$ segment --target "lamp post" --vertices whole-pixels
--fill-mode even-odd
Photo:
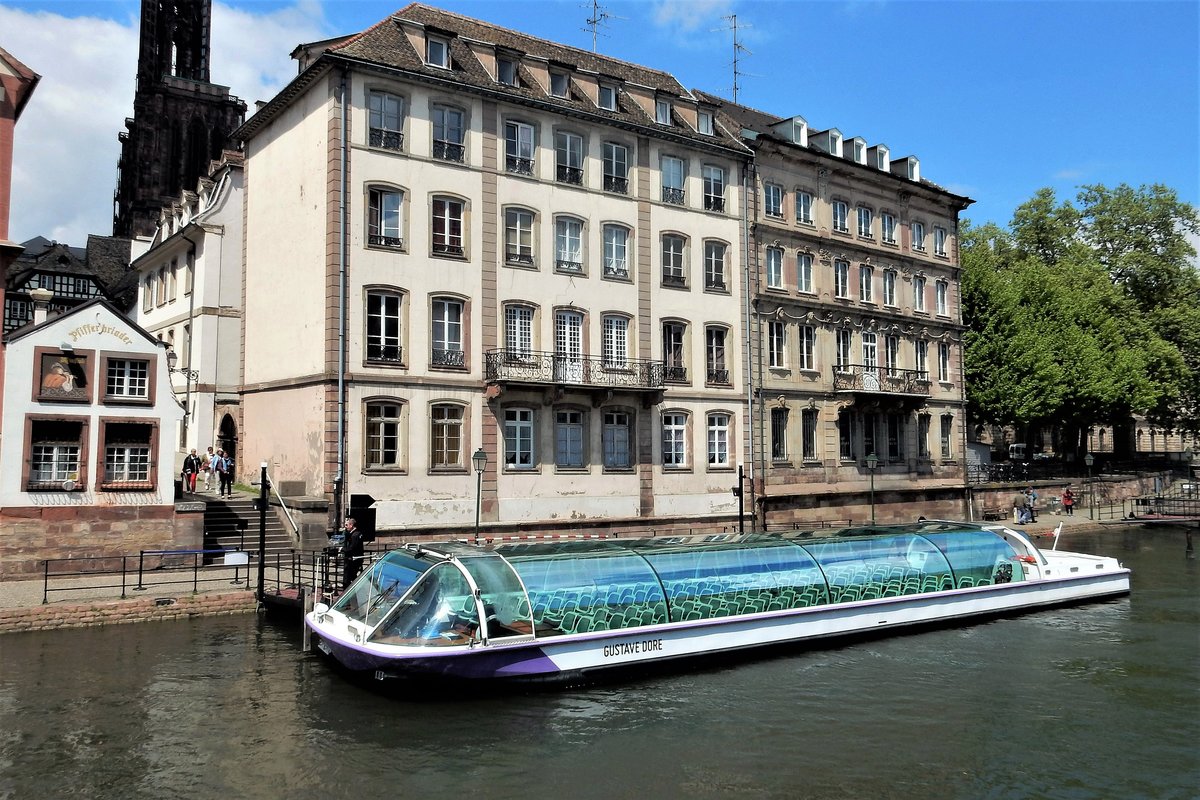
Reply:
[[[1095,502],[1094,488],[1092,480],[1092,468],[1095,459],[1093,454],[1088,453],[1083,457],[1088,470],[1089,499],[1089,519],[1094,520]]]
[[[481,498],[482,476],[487,464],[487,455],[481,446],[475,452],[472,457],[473,466],[477,476],[476,516],[475,519],[475,531],[474,542],[478,545],[480,532]]]
[[[185,379],[185,415],[182,427],[182,446],[185,452],[188,448],[188,429],[191,410],[190,405],[190,391],[192,383],[198,380],[198,370],[183,368],[176,368],[178,363],[178,356],[172,348],[167,348],[166,357],[168,372],[184,375]]]
[[[866,458],[866,462],[870,476],[870,490],[871,524],[874,525],[876,521],[874,490],[874,476],[879,460],[875,452],[871,452]]]

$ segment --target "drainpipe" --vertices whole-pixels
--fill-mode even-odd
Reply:
[[[754,167],[748,162],[743,164],[741,193],[742,241],[742,262],[745,279],[744,296],[745,331],[745,361],[747,373],[747,417],[749,424],[751,507],[758,523],[759,513],[756,492],[757,463],[754,388],[754,377],[752,327],[752,304],[749,229],[747,182],[751,181],[750,172]],[[739,492],[744,489],[739,480]],[[761,522],[765,525],[765,511]]]
[[[188,327],[188,344],[187,359],[185,363],[185,416],[183,422],[183,451],[185,455],[190,449],[188,438],[189,421],[191,414],[190,394],[192,385],[194,341],[196,333],[194,326],[194,311],[197,288],[195,277],[195,273],[197,246],[196,242],[188,237],[186,230],[181,234],[183,239],[189,243],[191,290],[189,294]]]
[[[346,262],[347,214],[346,204],[347,186],[348,150],[347,135],[348,123],[347,82],[348,70],[343,69],[339,88],[340,120],[339,164],[340,174],[338,203],[339,207],[338,258],[339,277],[338,281],[339,303],[338,338],[337,425],[337,470],[334,481],[334,528],[342,518],[343,497],[345,486],[345,436],[346,420],[345,393],[347,318],[347,266]]]

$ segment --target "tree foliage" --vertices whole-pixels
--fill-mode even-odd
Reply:
[[[1092,424],[1125,422],[1132,413],[1147,414],[1169,427],[1197,430],[1200,390],[1200,285],[1186,235],[1198,229],[1196,211],[1164,186],[1133,189],[1123,185],[1111,191],[1101,186],[1084,187],[1078,197],[1079,206],[1057,202],[1052,190],[1044,189],[1016,210],[1009,230],[990,224],[977,228],[966,225],[961,236],[965,366],[968,406],[975,419],[986,422],[1079,431]]]

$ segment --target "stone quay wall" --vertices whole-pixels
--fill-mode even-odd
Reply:
[[[174,598],[159,598],[147,597],[134,599],[52,603],[38,606],[0,609],[0,634],[30,631],[39,631],[189,618],[250,613],[257,609],[257,599],[252,591],[243,590],[238,592],[204,593]]]

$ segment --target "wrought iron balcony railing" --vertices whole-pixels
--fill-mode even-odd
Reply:
[[[719,384],[726,385],[730,383],[728,369],[708,367],[707,371],[706,380],[708,384]]]
[[[506,254],[506,262],[512,264],[517,264],[531,266],[535,263],[531,252],[517,252],[513,251]]]
[[[671,366],[669,365],[664,367],[664,381],[672,383],[685,383],[688,381],[687,368],[684,366]]]
[[[370,234],[368,237],[368,245],[377,247],[398,248],[403,248],[403,239],[399,237],[376,234]]]
[[[725,201],[723,197],[710,195],[706,195],[704,198],[704,206],[707,211],[723,212],[725,209]]]
[[[624,194],[628,193],[628,178],[604,175],[604,191]]]
[[[446,141],[434,141],[433,148],[433,157],[437,159],[450,161],[460,163],[464,161],[465,149],[463,144]]]
[[[369,132],[369,146],[399,151],[403,149],[403,134],[397,131],[393,131],[379,128],[372,128]]]
[[[678,205],[683,205],[685,201],[685,194],[683,188],[662,187],[662,200],[666,203]]]
[[[435,241],[432,247],[433,254],[461,256],[464,256],[464,250],[461,244]]]
[[[522,158],[510,155],[506,157],[506,168],[508,172],[525,175],[533,175],[533,160],[529,158]]]
[[[556,270],[560,272],[583,273],[583,264],[581,261],[565,259],[556,259]]]
[[[656,389],[662,387],[664,379],[664,366],[662,360],[626,359],[618,361],[608,358],[581,356],[565,356],[550,352],[501,350],[486,352],[485,376],[488,381],[510,381],[538,384],[572,384],[581,386],[612,387],[640,390]]]
[[[833,367],[833,382],[835,391],[848,391],[887,394],[896,394],[926,396],[930,395],[929,382],[929,375],[927,371],[893,369],[884,367],[847,364]]]
[[[366,356],[367,360],[372,362],[403,363],[403,348],[399,346],[372,344],[368,344],[366,351]]]
[[[461,367],[465,366],[465,353],[462,349],[457,350],[435,349],[431,350],[431,365],[443,367]]]
[[[556,177],[558,182],[578,185],[582,185],[583,172],[581,168],[559,165],[558,164]]]
[[[680,286],[685,286],[686,282],[685,277],[681,274],[673,274],[665,272],[662,279],[663,285]]]

